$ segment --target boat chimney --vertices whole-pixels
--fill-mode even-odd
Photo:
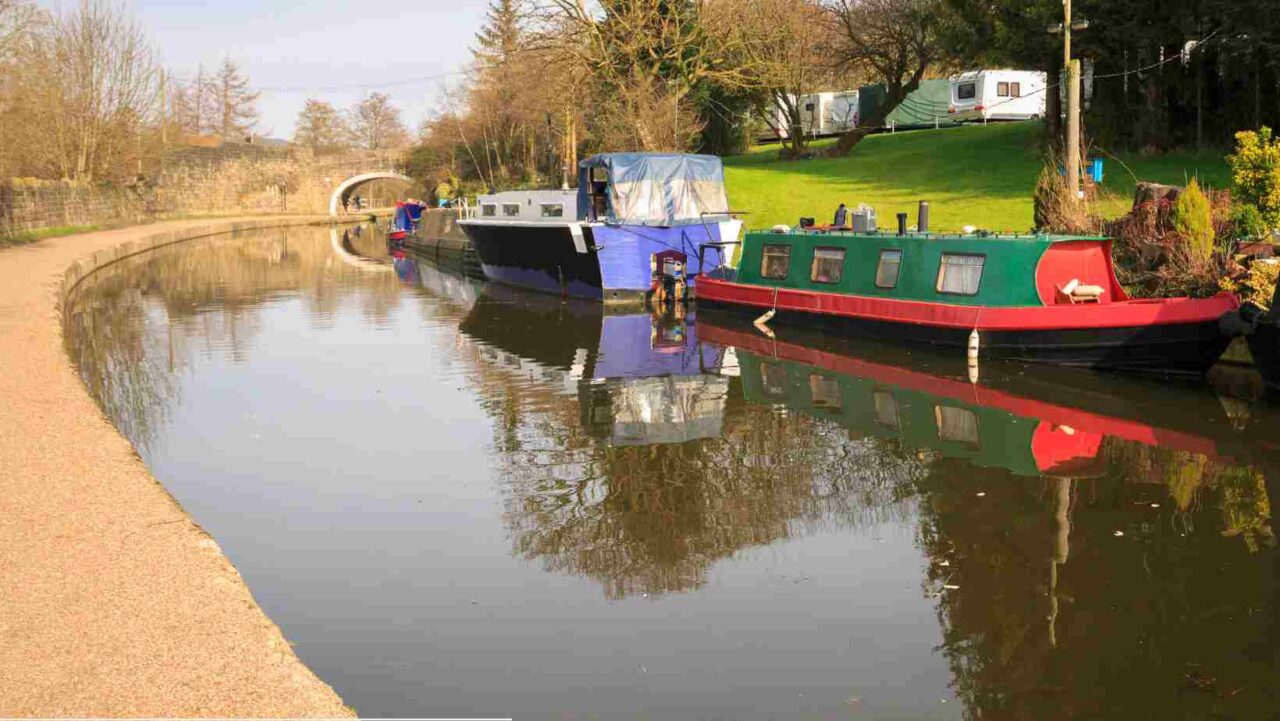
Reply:
[[[896,213],[898,229],[897,234],[899,236],[906,236],[908,213]]]
[[[927,233],[929,230],[929,201],[919,201],[918,212],[918,219],[917,228],[920,233]]]

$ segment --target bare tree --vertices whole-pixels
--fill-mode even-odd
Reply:
[[[760,99],[756,104],[760,116],[782,139],[784,155],[801,158],[806,152],[803,97],[821,90],[836,77],[828,57],[826,43],[814,39],[813,29],[824,27],[827,21],[826,11],[813,0],[719,0],[736,8],[737,22],[731,26],[740,37],[740,41],[729,44],[741,57],[736,61],[752,70],[751,80]]]
[[[294,142],[318,150],[338,149],[348,146],[351,135],[351,131],[342,113],[333,107],[330,103],[316,99],[308,99],[303,110],[299,112],[294,135]]]
[[[584,0],[547,0],[541,8],[539,46],[549,51],[551,58],[591,78],[598,134],[606,147],[626,144],[647,151],[685,149],[699,130],[688,102],[690,93],[704,83],[715,83],[728,89],[754,86],[753,68],[730,58],[747,59],[751,55],[736,53],[733,46],[742,36],[734,31],[737,21],[737,4],[716,0],[601,0],[598,5]]]
[[[29,31],[39,19],[39,13],[35,6],[30,2],[22,0],[0,0],[0,61],[9,59],[22,34]]]
[[[915,91],[930,69],[942,64],[946,59],[939,38],[940,27],[948,18],[941,0],[825,0],[832,22],[830,36],[836,39],[832,55],[843,69],[863,71],[885,84],[886,94],[884,102],[872,117],[862,118],[858,127],[842,135],[831,153],[837,155],[844,155],[883,121],[911,92]]]
[[[15,74],[21,101],[37,108],[42,119],[30,141],[39,146],[33,151],[48,169],[62,177],[87,181],[127,173],[127,158],[136,153],[144,127],[154,118],[159,68],[153,48],[138,23],[122,7],[107,0],[82,0],[73,11],[53,16],[32,34],[21,52],[22,67]]]
[[[229,58],[225,58],[212,80],[211,86],[214,109],[216,113],[217,129],[223,137],[242,137],[251,134],[257,124],[258,114],[256,105],[260,94],[251,90],[249,80],[244,74],[238,64]]]
[[[217,131],[215,100],[213,90],[212,81],[201,64],[197,70],[195,78],[185,83],[177,82],[172,85],[169,94],[169,102],[171,109],[171,121],[180,132],[196,135]]]
[[[402,147],[408,143],[408,133],[400,117],[400,111],[391,102],[390,98],[387,94],[374,92],[355,105],[351,112],[351,130],[356,146],[368,149],[380,149]]]

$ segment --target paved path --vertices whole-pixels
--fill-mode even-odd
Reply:
[[[149,472],[128,443],[106,419],[79,380],[64,349],[58,311],[64,271],[83,255],[162,232],[211,226],[230,227],[230,221],[179,221],[60,238],[0,251],[0,717],[203,716],[339,717],[352,715],[335,693],[300,661],[215,542],[195,524]],[[249,223],[296,224],[303,219],[249,219]]]

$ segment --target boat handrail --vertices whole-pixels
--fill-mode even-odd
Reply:
[[[688,277],[695,278],[703,275],[705,249],[709,247],[713,247],[721,249],[731,246],[738,246],[742,245],[742,241],[734,240],[736,241],[712,241],[698,244],[698,265],[699,271]],[[722,261],[724,257],[723,251],[721,257]]]

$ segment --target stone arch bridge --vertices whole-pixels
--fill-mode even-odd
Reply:
[[[166,156],[165,166],[155,185],[157,211],[161,213],[280,212],[326,214],[335,215],[341,213],[342,199],[363,185],[380,180],[395,180],[411,185],[413,181],[402,172],[400,166],[402,152],[398,150],[350,150],[330,152],[316,152],[302,146],[220,142],[215,145],[174,147]],[[405,190],[406,195],[420,194],[410,187]]]

